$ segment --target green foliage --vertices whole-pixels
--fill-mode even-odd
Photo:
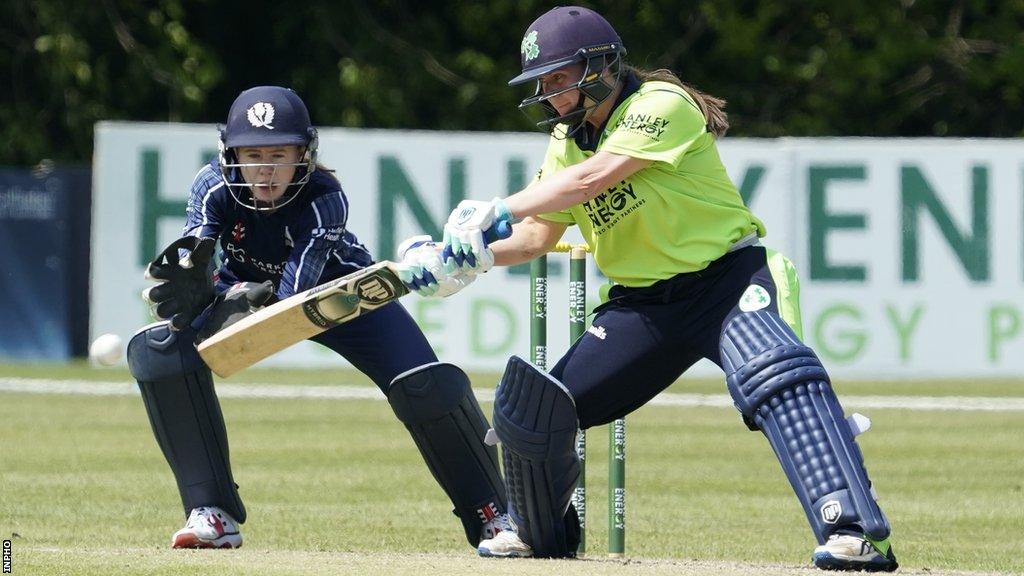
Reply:
[[[505,85],[518,69],[518,46],[526,26],[550,5],[536,0],[483,2],[315,1],[289,5],[261,0],[241,4],[196,0],[70,2],[66,0],[9,0],[0,27],[0,64],[9,83],[0,107],[0,164],[32,164],[44,157],[87,162],[91,154],[93,123],[103,119],[158,121],[220,122],[238,91],[256,84],[291,85],[305,98],[318,125],[409,129],[530,130],[532,125],[515,108],[525,92]],[[628,2],[582,2],[601,11],[619,29],[634,65],[670,68],[704,91],[727,99],[735,136],[830,135],[899,136],[1020,136],[1024,129],[1024,1],[920,0],[687,2],[636,0]]]

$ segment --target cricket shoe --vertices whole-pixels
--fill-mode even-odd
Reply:
[[[505,513],[495,516],[485,523],[481,531],[480,541],[492,539],[499,533],[505,531],[517,532],[517,527],[509,515]]]
[[[874,572],[891,572],[897,569],[898,564],[890,544],[887,539],[878,542],[874,542],[860,535],[843,534],[832,534],[826,543],[816,548],[812,557],[814,564],[819,568],[825,570],[859,571]]]
[[[491,521],[495,522],[504,517],[504,526],[490,538],[481,540],[478,545],[478,554],[482,557],[517,558],[531,557],[533,553],[532,548],[521,540],[517,532],[517,528],[506,513]],[[488,526],[484,526],[484,531],[488,531]]]
[[[185,527],[175,533],[172,538],[172,548],[239,548],[242,544],[242,538],[236,521],[227,513],[217,507],[200,507],[192,510],[186,523]]]

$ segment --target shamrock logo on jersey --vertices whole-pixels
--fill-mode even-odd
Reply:
[[[257,102],[247,110],[247,118],[253,127],[262,127],[272,130],[275,128],[271,124],[274,118],[275,112],[273,105],[265,102]]]
[[[537,42],[537,38],[538,34],[537,31],[531,31],[523,37],[521,48],[521,52],[525,57],[525,61],[528,62],[538,57],[540,52]]]

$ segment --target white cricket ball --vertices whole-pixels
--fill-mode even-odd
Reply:
[[[122,338],[115,334],[107,333],[96,338],[92,343],[89,350],[89,356],[92,361],[100,365],[109,366],[117,363],[121,358],[123,350],[123,343]]]

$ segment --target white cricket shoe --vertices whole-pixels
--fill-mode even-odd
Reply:
[[[192,510],[184,528],[176,532],[172,537],[172,548],[239,548],[242,544],[242,538],[236,521],[227,513],[217,507],[200,507]]]
[[[487,524],[484,528],[485,535],[491,524],[497,522],[503,518],[501,528],[490,538],[481,540],[478,545],[478,554],[482,557],[517,558],[531,557],[533,553],[532,548],[519,538],[515,524],[507,514],[503,514]]]
[[[875,543],[861,536],[846,534],[832,534],[826,543],[816,548],[812,556],[815,566],[824,570],[863,571],[873,572],[880,571],[890,572],[896,570],[898,564],[888,539]],[[885,550],[884,554],[881,549]]]
[[[481,531],[480,541],[492,539],[499,533],[505,531],[517,532],[517,528],[514,522],[508,514],[504,513],[496,516],[485,523]]]

